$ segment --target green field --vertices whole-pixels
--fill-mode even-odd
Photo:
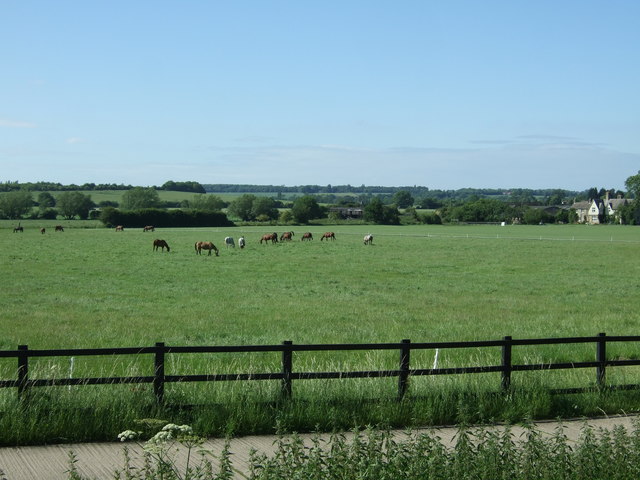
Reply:
[[[127,190],[80,190],[80,193],[90,196],[92,201],[97,204],[104,201],[108,201],[121,203],[122,197]],[[193,200],[194,197],[200,194],[189,192],[162,190],[157,190],[158,196],[162,202],[180,202],[184,200]],[[229,202],[244,194],[242,192],[232,193],[224,192],[220,193],[213,192],[209,194],[219,197],[224,201]],[[257,196],[277,196],[277,192],[267,193],[256,192],[250,194]],[[55,199],[64,191],[48,191]],[[37,191],[32,193],[35,200],[40,192]]]
[[[637,335],[640,306],[640,228],[616,226],[405,226],[335,226],[336,242],[321,242],[319,236],[327,227],[294,227],[294,242],[264,245],[258,240],[273,227],[239,227],[224,229],[169,229],[148,233],[132,228],[119,233],[80,222],[64,222],[65,232],[38,233],[39,223],[24,221],[25,233],[12,233],[10,222],[0,224],[2,332],[0,349],[7,350],[26,343],[32,349],[57,348],[150,346],[159,340],[169,345],[231,345],[295,343],[342,343],[397,342],[406,338],[419,342],[499,339],[506,335],[518,338],[607,335]],[[169,387],[166,398],[173,404],[242,404],[242,412],[209,413],[199,422],[211,432],[265,431],[273,427],[274,418],[299,428],[361,422],[424,423],[465,419],[464,415],[485,418],[566,413],[546,397],[541,405],[528,399],[514,407],[496,401],[483,412],[477,406],[453,405],[453,413],[445,413],[452,396],[413,405],[409,414],[392,403],[397,378],[297,383],[293,394],[302,402],[286,411],[260,410],[279,393],[276,382],[262,382],[188,386],[182,384]],[[250,356],[187,356],[171,359],[166,374],[279,371],[279,356],[263,354]],[[396,368],[397,352],[299,355],[295,368],[322,370]],[[489,375],[482,380],[419,378],[410,387],[415,399],[432,394],[434,386],[458,399],[461,391],[496,391],[500,377]],[[149,358],[103,360],[77,359],[73,375],[116,374],[152,374]],[[151,401],[148,386],[133,390],[129,387],[89,387],[62,401],[66,388],[40,389],[60,403],[104,400],[101,393],[110,388],[120,393],[114,396],[124,403],[131,396],[145,406]],[[519,374],[513,382],[525,388],[593,384],[593,371]],[[572,352],[555,347],[514,353],[514,361],[550,361],[593,360],[592,347],[575,346]],[[442,351],[440,367],[499,362],[499,352]],[[52,377],[69,374],[69,359],[42,359],[29,365],[36,376]],[[573,402],[581,414],[597,408],[634,408],[634,394],[628,393],[626,400]],[[220,248],[220,257],[195,255],[194,241],[211,240]],[[608,355],[620,358],[639,358],[633,345],[611,346]],[[432,351],[412,355],[412,368],[429,368],[434,360]],[[640,383],[637,371],[610,374],[612,381]],[[1,379],[15,378],[15,359],[0,362]],[[245,236],[247,248],[225,249],[223,238]],[[153,238],[164,238],[171,247],[171,253],[151,251]],[[310,415],[308,405],[320,399],[331,402],[333,414],[326,414],[326,405]],[[360,402],[388,398],[389,407],[362,408]],[[10,412],[15,392],[5,389],[0,406]],[[361,238],[368,232],[374,233],[374,246],[364,246]],[[304,230],[314,233],[314,242],[300,242]]]
[[[13,234],[9,228],[0,230],[4,287],[0,293],[3,322],[2,348],[13,348],[21,342],[35,348],[60,347],[116,346],[163,341],[172,344],[226,344],[282,342],[351,342],[398,341],[404,337],[419,341],[488,339],[509,335],[516,337],[592,335],[602,330],[610,334],[636,334],[640,298],[638,294],[640,230],[633,227],[525,226],[444,227],[440,226],[391,227],[376,226],[336,227],[336,242],[320,242],[318,237],[326,228],[308,227],[317,236],[313,242],[301,242],[301,228],[290,244],[264,245],[258,239],[272,227],[216,229],[170,229],[149,234],[133,228],[119,233],[104,228],[78,229],[69,221],[63,234],[50,229],[44,236],[25,222],[26,232]],[[211,240],[221,248],[220,257],[197,257],[192,245],[199,240]],[[228,235],[247,238],[247,249],[224,249],[223,238]],[[168,254],[151,251],[153,238],[165,238],[173,250]],[[375,235],[374,246],[364,247],[361,237],[371,230]]]

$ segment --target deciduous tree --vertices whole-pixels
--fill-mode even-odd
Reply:
[[[90,196],[77,191],[68,191],[62,193],[58,196],[57,203],[58,210],[61,215],[68,219],[71,219],[77,216],[81,219],[88,219],[89,211],[95,206]]]
[[[192,200],[187,201],[188,207],[195,210],[214,211],[219,211],[226,207],[226,203],[222,199],[222,198],[216,195],[206,194],[195,194]]]
[[[232,201],[229,205],[228,210],[230,214],[234,216],[239,218],[244,221],[249,221],[253,219],[253,214],[252,210],[254,201],[257,197],[251,194],[244,194]]]
[[[155,188],[134,187],[123,194],[121,202],[121,207],[126,210],[134,210],[146,208],[153,208],[158,207],[160,203],[159,195]]]
[[[275,200],[269,197],[258,197],[254,199],[252,206],[252,214],[253,218],[258,218],[258,217],[270,219],[277,219],[279,215]]]
[[[32,193],[24,190],[17,190],[15,191],[11,191],[0,195],[0,211],[4,217],[12,219],[17,219],[28,213],[31,209],[33,205]]]
[[[296,222],[304,224],[308,223],[311,219],[321,218],[323,215],[323,210],[317,202],[312,196],[303,196],[296,199],[293,204],[291,210],[293,216]]]
[[[410,192],[405,190],[401,190],[396,192],[393,196],[393,201],[397,206],[399,208],[406,208],[411,207],[414,203],[414,199]]]
[[[640,199],[640,170],[638,174],[628,177],[625,182],[625,186],[628,192],[634,196],[636,200]]]

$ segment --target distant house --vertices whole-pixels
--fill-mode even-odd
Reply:
[[[576,202],[570,207],[575,210],[578,218],[578,223],[595,224],[599,224],[601,218],[605,215],[617,222],[621,222],[618,213],[619,208],[627,204],[628,200],[623,198],[609,199],[608,192],[605,200],[595,199],[588,201]]]
[[[605,202],[605,207],[607,210],[607,214],[609,217],[614,219],[615,223],[622,223],[622,219],[619,214],[619,209],[629,203],[627,199],[619,198],[614,199],[607,199]]]
[[[592,223],[587,221],[588,217],[588,213],[591,208],[594,201],[582,201],[578,202],[575,202],[571,205],[571,209],[575,210],[577,217],[577,223]]]

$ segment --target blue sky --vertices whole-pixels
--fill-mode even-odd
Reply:
[[[54,181],[160,185],[168,180],[214,183],[424,186],[435,189],[482,188],[624,188],[624,180],[640,170],[640,5],[637,0],[333,1],[168,1],[0,0],[0,181]]]

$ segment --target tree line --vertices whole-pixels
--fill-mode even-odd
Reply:
[[[36,191],[105,191],[130,190],[136,186],[111,183],[104,184],[86,183],[80,185],[72,184],[63,184],[56,182],[26,182],[9,181],[5,182],[0,182],[0,192],[8,192],[22,190],[35,192]],[[198,193],[206,193],[205,189],[200,183],[193,181],[181,181],[177,182],[170,180],[159,186],[150,187],[157,190],[178,191]]]
[[[444,199],[431,196],[435,192],[423,187],[414,187],[413,191],[428,192],[422,197],[413,196],[412,190],[395,187],[384,187],[388,192],[373,194],[369,192],[354,195],[322,192],[297,194],[286,200],[277,194],[273,196],[244,193],[228,203],[216,194],[205,193],[205,187],[196,182],[167,182],[161,187],[127,187],[119,202],[105,201],[95,205],[90,195],[79,191],[65,190],[55,197],[47,191],[40,191],[35,202],[30,188],[11,189],[0,194],[0,218],[18,219],[27,216],[34,218],[100,218],[101,210],[109,209],[111,217],[104,222],[110,224],[116,209],[125,212],[174,208],[187,211],[217,212],[241,222],[275,222],[304,224],[317,219],[340,220],[347,208],[360,210],[362,221],[382,224],[476,222],[516,222],[528,224],[549,223],[571,223],[576,221],[576,212],[569,208],[574,201],[621,197],[629,198],[628,204],[621,208],[619,220],[628,224],[640,224],[640,172],[626,180],[627,191],[592,187],[579,194],[561,189],[547,190],[544,197],[536,196],[533,190],[515,189],[495,195],[496,190],[480,189],[462,189],[459,197]],[[176,188],[195,193],[191,199],[175,203],[161,201],[157,190]],[[328,185],[324,191],[339,188]],[[145,225],[159,222],[146,221]]]

